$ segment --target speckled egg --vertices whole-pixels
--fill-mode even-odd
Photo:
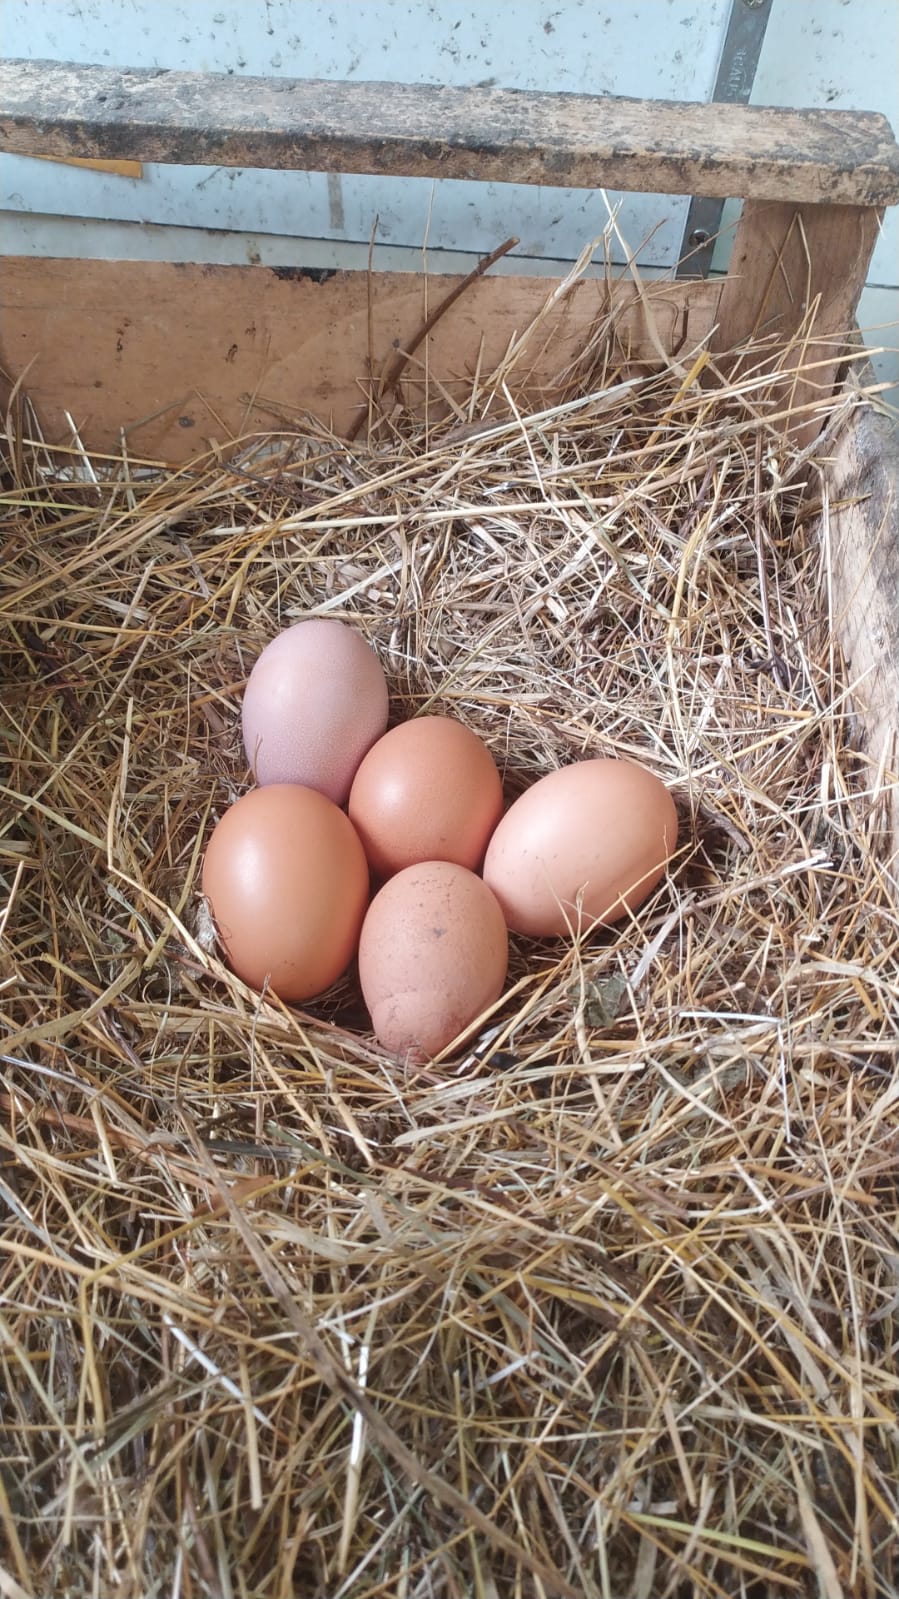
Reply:
[[[242,703],[242,730],[247,759],[256,781],[261,785],[287,782],[317,789],[338,804],[344,804],[357,769],[366,752],[385,731],[388,718],[388,688],[381,664],[371,645],[353,627],[332,619],[312,618],[285,629],[264,648],[249,676]]]
[[[383,1047],[409,1062],[420,1062],[434,1056],[467,1031],[502,992],[508,965],[508,935],[501,908],[480,877],[454,863],[438,861],[415,864],[396,873],[376,894],[365,917],[359,944],[359,977],[376,1036]]]
[[[474,731],[458,720],[444,716],[421,716],[395,726],[373,745],[358,768],[350,793],[348,810],[361,838],[375,875],[384,878],[413,863],[443,859],[475,870],[481,865],[490,836],[502,812],[503,796],[500,776],[490,751]]]

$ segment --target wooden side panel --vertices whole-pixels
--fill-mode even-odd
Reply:
[[[732,351],[754,336],[769,336],[781,346],[783,368],[824,363],[799,382],[785,381],[783,396],[799,407],[832,392],[877,237],[881,212],[872,207],[840,205],[799,206],[753,200],[745,202],[736,234],[729,271],[724,283],[714,349],[720,353]],[[797,431],[813,437],[817,423]]]
[[[39,61],[0,61],[0,148],[11,152],[178,163],[337,171],[700,195],[886,205],[899,198],[899,150],[886,117],[872,112],[779,109],[727,104],[698,104],[479,88],[259,78],[192,72],[131,71]]]
[[[828,473],[829,517],[820,521],[819,536],[830,543],[834,632],[842,647],[852,690],[852,704],[863,730],[864,744],[872,765],[872,779],[882,765],[884,786],[899,784],[899,426],[866,407],[854,413],[832,452]],[[887,810],[895,841],[899,844],[899,789],[894,789]]]
[[[122,427],[134,455],[178,463],[200,452],[210,437],[220,441],[310,412],[344,435],[368,412],[370,330],[376,376],[392,369],[437,303],[462,279],[404,274],[337,273],[322,283],[281,269],[10,258],[0,261],[0,364],[13,382],[28,370],[25,386],[51,442],[70,441],[69,411],[88,449],[119,452]],[[422,367],[462,401],[479,362],[482,375],[495,366],[553,296],[557,298],[515,368],[510,385],[526,399],[545,398],[562,367],[579,359],[597,327],[609,322],[620,357],[615,374],[639,361],[659,365],[658,347],[632,286],[585,279],[562,297],[553,279],[482,278],[472,282],[415,353],[400,385],[405,402],[420,404]],[[697,282],[649,287],[657,338],[668,352],[692,347],[709,335],[717,310],[721,284]]]

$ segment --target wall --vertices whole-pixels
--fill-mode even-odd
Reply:
[[[491,0],[428,4],[383,0],[115,0],[0,0],[2,48],[10,56],[243,73],[468,85],[489,82],[506,87],[705,100],[711,96],[730,0],[522,0],[513,7]],[[0,207],[5,212],[2,251],[300,264],[305,266],[364,265],[374,217],[378,217],[379,266],[417,265],[426,240],[431,270],[461,268],[512,233],[522,242],[502,269],[555,272],[605,227],[607,209],[599,193],[318,174],[145,166],[137,179],[6,155],[0,158]],[[899,7],[894,0],[774,0],[753,96],[755,103],[882,109],[899,127]],[[613,196],[622,229],[646,270],[671,268],[681,248],[688,198]],[[861,312],[862,323],[899,322],[899,211],[892,211],[876,252]],[[899,382],[899,354],[880,359],[880,374]],[[899,343],[895,328],[874,341]]]

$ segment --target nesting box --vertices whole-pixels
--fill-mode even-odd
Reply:
[[[409,175],[743,198],[726,278],[644,282],[637,271],[561,280],[491,277],[491,256],[466,278],[32,258],[0,260],[0,351],[6,411],[0,725],[12,775],[1,774],[0,1053],[0,1507],[3,1592],[376,1595],[865,1594],[896,1593],[896,903],[889,825],[899,684],[897,474],[888,426],[858,395],[854,313],[883,208],[899,199],[899,150],[881,116],[384,85],[269,81],[5,61],[0,67],[0,148],[40,156]],[[439,706],[479,722],[513,797],[540,769],[599,752],[651,761],[674,795],[682,834],[670,874],[634,916],[595,937],[517,947],[512,981],[471,1040],[411,1066],[378,1047],[349,983],[303,1012],[243,985],[220,957],[200,905],[198,864],[212,823],[248,780],[235,730],[251,655],[272,629],[311,611],[369,625],[406,714]]]

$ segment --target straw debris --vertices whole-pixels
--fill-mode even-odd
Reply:
[[[507,371],[478,381],[467,409],[424,426],[399,406],[351,444],[307,418],[171,472],[131,459],[89,459],[80,441],[50,449],[21,395],[7,418],[2,568],[2,1074],[0,1078],[0,1505],[2,1593],[438,1599],[558,1594],[596,1599],[762,1599],[769,1595],[887,1595],[897,1591],[897,1141],[898,919],[883,826],[890,773],[874,771],[856,746],[849,694],[828,614],[827,543],[804,508],[818,493],[828,439],[860,395],[815,402],[825,429],[818,444],[791,443],[765,346],[749,349],[731,380],[701,387],[702,351],[674,370],[623,372],[610,345],[526,411]],[[240,692],[258,650],[281,626],[311,613],[346,618],[374,641],[390,678],[394,718],[426,709],[460,716],[491,744],[512,796],[542,770],[588,754],[633,755],[672,786],[683,826],[675,867],[636,918],[577,945],[515,943],[508,991],[471,1049],[406,1075],[374,1044],[352,975],[303,1012],[251,994],[221,964],[196,888],[204,838],[246,781],[238,729]]]

